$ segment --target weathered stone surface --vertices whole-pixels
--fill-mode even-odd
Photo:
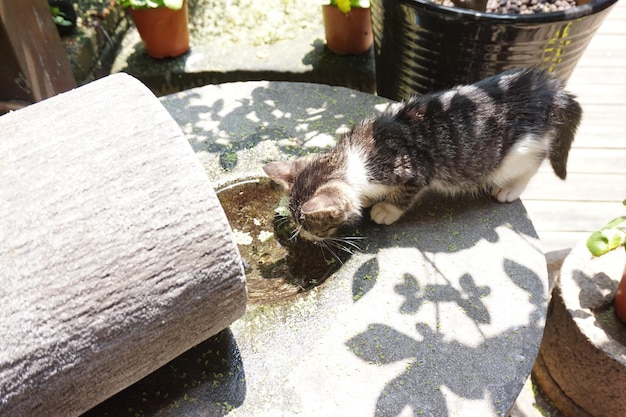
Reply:
[[[538,240],[521,202],[502,205],[489,198],[446,198],[430,194],[411,214],[389,228],[365,221],[358,228],[366,238],[359,253],[352,256],[336,274],[319,287],[289,301],[251,306],[247,314],[231,326],[241,359],[241,367],[245,375],[246,396],[233,404],[241,415],[394,415],[405,413],[420,415],[504,416],[528,377],[541,340],[546,312],[548,288],[546,263]],[[385,108],[390,101],[351,90],[311,84],[258,82],[205,86],[162,99],[183,129],[214,183],[260,175],[262,162],[291,156],[329,146],[353,123]]]
[[[554,290],[539,358],[534,370],[537,379],[548,395],[566,415],[581,417],[625,417],[624,388],[626,384],[626,335],[623,324],[614,317],[613,298],[626,261],[626,254],[620,249],[595,259],[588,251],[583,242],[572,251],[563,264],[559,280]]]
[[[144,416],[276,416],[394,416],[398,415],[437,416],[505,416],[527,379],[539,347],[546,315],[548,282],[545,259],[532,226],[520,201],[504,205],[487,198],[446,198],[429,193],[421,205],[395,225],[385,227],[364,221],[359,227],[362,251],[352,256],[322,285],[283,301],[249,304],[246,314],[227,329],[90,412],[89,417],[121,415],[130,410]],[[313,84],[252,82],[203,87],[161,98],[185,132],[215,186],[262,175],[262,162],[294,156],[331,145],[351,124],[387,106],[388,100],[347,89]]]
[[[0,251],[0,416],[76,416],[143,377],[191,347],[222,330],[245,312],[246,292],[241,263],[225,215],[206,176],[178,126],[145,86],[128,76],[119,73],[0,118]]]

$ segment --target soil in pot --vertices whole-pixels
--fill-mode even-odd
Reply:
[[[445,0],[441,1],[433,1],[433,3],[444,5],[444,6],[470,8],[476,10],[483,11],[487,13],[504,14],[525,14],[548,13],[566,10],[577,6],[577,0],[483,0],[473,1],[471,0]]]
[[[294,226],[290,219],[278,206],[284,207],[285,191],[267,177],[234,183],[217,190],[217,195],[233,230],[244,265],[250,302],[262,303],[287,299],[321,284],[335,272],[350,255],[347,251],[328,248],[305,240],[294,237]],[[345,248],[352,251],[355,247]]]

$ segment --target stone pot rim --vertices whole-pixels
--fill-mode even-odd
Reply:
[[[480,12],[473,10],[435,4],[428,0],[401,0],[401,2],[412,7],[418,8],[429,12],[443,14],[451,20],[467,20],[472,19],[480,22],[489,23],[506,23],[506,22],[523,24],[546,23],[552,22],[567,21],[588,16],[602,11],[614,5],[618,0],[594,0],[567,10],[548,13],[534,14],[522,14],[518,15],[502,14]]]

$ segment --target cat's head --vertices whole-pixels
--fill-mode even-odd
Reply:
[[[338,163],[329,156],[320,157],[306,157],[290,161],[270,162],[262,168],[268,176],[289,191],[289,209],[297,226],[297,234],[306,239],[312,241],[324,240],[334,235],[342,227],[352,223],[360,217],[360,208],[355,200],[354,192],[345,181],[345,173]]]

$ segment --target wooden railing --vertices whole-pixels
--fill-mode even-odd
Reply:
[[[52,20],[49,6],[47,0],[0,0],[0,114],[55,95],[73,88],[76,86],[70,65],[55,25]]]

